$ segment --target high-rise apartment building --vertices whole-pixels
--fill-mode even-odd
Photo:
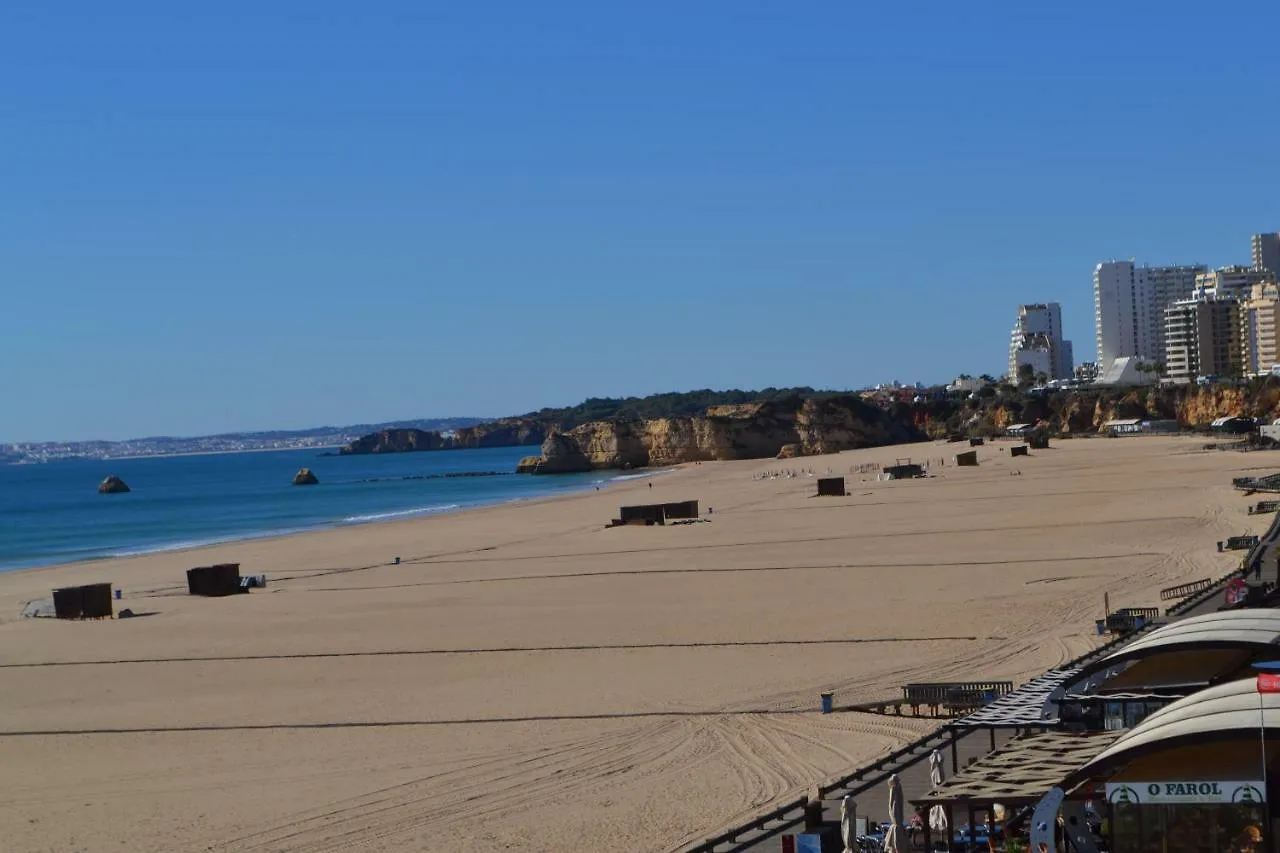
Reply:
[[[1249,298],[1241,303],[1241,346],[1245,372],[1251,374],[1270,373],[1276,365],[1280,365],[1280,290],[1274,281],[1253,285]]]
[[[1200,376],[1237,377],[1245,373],[1244,347],[1241,340],[1241,301],[1231,297],[1202,296],[1176,302],[1164,310],[1166,348],[1165,361],[1167,378],[1185,384]]]
[[[1196,274],[1194,293],[1218,297],[1230,297],[1240,299],[1248,298],[1254,285],[1274,279],[1274,275],[1268,270],[1236,265],[1232,265]]]
[[[1251,239],[1252,259],[1252,265],[1255,270],[1265,270],[1280,277],[1280,233],[1255,234]]]
[[[1025,364],[1031,367],[1033,375],[1043,375],[1051,379],[1070,379],[1073,374],[1074,362],[1071,342],[1063,338],[1060,303],[1038,303],[1021,305],[1011,334],[1009,354],[1009,376],[1011,381],[1017,381],[1020,367]]]
[[[1175,302],[1190,298],[1195,290],[1196,276],[1207,271],[1204,265],[1156,266],[1136,266],[1133,261],[1111,261],[1098,264],[1094,272],[1095,328],[1098,367],[1101,373],[1107,372],[1115,358],[1135,357],[1154,362],[1166,362],[1164,310]]]

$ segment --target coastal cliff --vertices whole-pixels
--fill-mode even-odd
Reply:
[[[411,429],[389,429],[370,434],[348,443],[339,450],[339,455],[355,455],[516,446],[540,445],[547,435],[547,425],[524,418],[498,420],[455,430],[449,433]]]
[[[919,440],[925,436],[909,424],[895,420],[890,413],[853,395],[827,398],[712,407],[703,415],[620,421],[597,421],[583,424],[563,433],[553,433],[543,443],[541,456],[523,459],[518,470],[541,474],[661,466],[689,462],[774,457],[790,446],[796,455],[810,455]]]
[[[445,433],[410,429],[385,430],[362,437],[340,449],[342,455],[540,445],[540,454],[524,457],[516,470],[531,473],[561,473],[609,468],[624,469],[702,461],[776,457],[790,458],[963,434],[991,436],[1016,423],[1030,423],[1064,436],[1102,432],[1107,421],[1132,418],[1176,420],[1185,427],[1201,427],[1222,416],[1241,415],[1271,420],[1280,418],[1280,380],[1259,380],[1239,386],[1109,389],[1087,389],[1039,395],[1022,392],[1008,385],[991,386],[972,396],[949,396],[939,390],[905,399],[868,399],[856,394],[788,394],[761,402],[711,405],[700,413],[638,418],[602,418],[576,424],[530,416],[503,419]]]

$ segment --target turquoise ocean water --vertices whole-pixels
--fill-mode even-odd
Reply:
[[[342,525],[370,523],[566,493],[605,484],[613,475],[601,473],[540,477],[511,474],[518,460],[538,448],[521,447],[324,458],[312,450],[103,461],[77,460],[0,467],[0,570],[77,560],[122,556]],[[114,472],[133,489],[129,494],[98,495],[97,483]],[[291,478],[300,467],[310,467],[321,481],[318,486],[292,487]],[[470,471],[503,471],[503,476],[443,478],[435,475]]]

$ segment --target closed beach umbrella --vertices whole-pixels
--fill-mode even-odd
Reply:
[[[930,757],[930,775],[933,788],[937,789],[944,783],[943,757],[939,751],[934,750]],[[929,826],[934,831],[944,833],[948,829],[946,810],[942,805],[935,805],[930,808],[929,817]]]
[[[856,831],[856,804],[852,796],[847,795],[842,799],[840,813],[841,835],[844,846],[843,853],[855,853]]]
[[[902,853],[903,846],[901,837],[904,820],[904,806],[901,785],[897,774],[892,774],[888,780],[889,794],[889,807],[891,827],[886,834],[883,846],[884,853]]]

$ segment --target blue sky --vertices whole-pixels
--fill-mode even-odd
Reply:
[[[1017,303],[1058,299],[1079,361],[1092,357],[1091,269],[1100,258],[1247,263],[1249,234],[1278,229],[1277,7],[1170,4],[736,3],[294,3],[116,3],[8,4],[0,25],[0,441],[133,437],[454,415],[500,415],[599,397],[683,389],[804,385],[843,388],[892,379],[928,381],[1002,369]]]

